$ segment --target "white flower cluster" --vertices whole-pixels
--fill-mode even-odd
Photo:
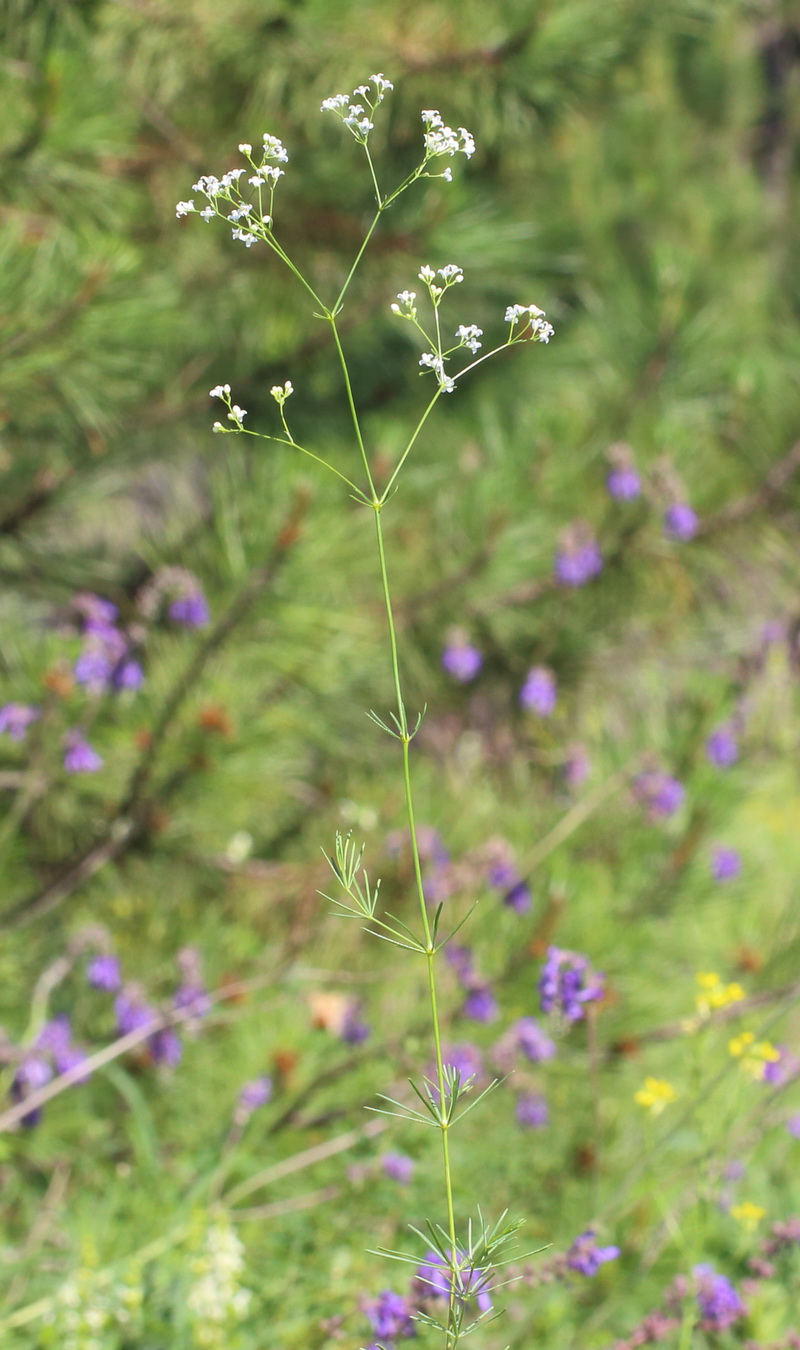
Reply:
[[[374,92],[367,83],[356,87],[351,96],[346,94],[337,94],[323,100],[320,111],[331,111],[337,114],[359,143],[366,145],[370,131],[374,128],[373,114],[388,92],[395,87],[383,74],[378,73],[370,76],[370,83],[375,86]],[[365,102],[351,101],[361,98]]]
[[[423,266],[418,273],[419,279],[424,282],[435,304],[438,305],[440,298],[450,286],[463,282],[464,278],[462,269],[457,264],[449,264],[435,272],[429,265]],[[436,281],[437,274],[444,284],[440,285]]]
[[[392,303],[390,308],[393,313],[399,316],[412,320],[416,319],[417,311],[414,302],[416,298],[416,292],[410,291],[404,291],[397,294],[396,303]]]
[[[455,387],[455,380],[446,373],[444,357],[434,352],[426,352],[420,357],[419,364],[423,369],[428,368],[433,371],[443,392],[452,392]]]
[[[525,306],[517,304],[507,307],[505,314],[505,322],[512,325],[510,339],[514,334],[514,328],[518,320],[527,320],[518,336],[528,338],[532,341],[538,341],[546,344],[554,334],[554,328],[546,319],[545,311],[534,305]]]
[[[143,1293],[140,1278],[132,1273],[125,1282],[109,1285],[108,1281],[101,1281],[94,1269],[84,1267],[63,1282],[57,1293],[47,1319],[57,1334],[59,1350],[107,1350],[109,1332],[116,1328],[130,1329],[142,1307]]]
[[[241,1286],[240,1278],[244,1268],[243,1245],[228,1224],[220,1222],[209,1227],[205,1239],[203,1253],[192,1262],[193,1273],[196,1277],[188,1293],[186,1306],[192,1320],[195,1343],[199,1346],[223,1349],[229,1345],[228,1328],[245,1316],[252,1297],[252,1292]]]
[[[274,386],[270,389],[270,393],[277,403],[282,408],[288,398],[293,394],[294,390],[291,381],[287,380],[283,386]]]
[[[469,159],[475,151],[474,138],[466,128],[460,126],[456,131],[445,124],[439,110],[422,110],[421,117],[425,128],[424,135],[425,161],[443,156],[453,156],[461,152]],[[452,171],[447,167],[440,176],[448,181],[452,181]]]
[[[475,354],[480,350],[482,345],[478,340],[483,334],[483,330],[475,325],[460,325],[456,331],[455,335],[461,344]]]
[[[217,216],[228,221],[232,226],[232,237],[249,248],[256,243],[272,225],[272,207],[275,188],[284,171],[278,164],[288,162],[288,154],[280,138],[264,133],[260,160],[257,164],[252,157],[252,145],[243,142],[238,149],[249,161],[252,173],[247,180],[248,184],[258,192],[258,205],[242,197],[239,181],[247,171],[239,168],[231,170],[219,178],[213,175],[202,175],[192,190],[207,198],[207,205],[198,213],[207,223]],[[198,210],[194,199],[176,203],[176,216],[184,217]],[[269,191],[270,212],[263,212],[263,190]],[[225,206],[233,207],[226,215]],[[241,220],[248,227],[242,229]]]
[[[209,393],[210,397],[220,399],[228,409],[227,418],[234,423],[234,428],[226,428],[222,423],[217,421],[213,425],[212,430],[217,433],[235,430],[243,431],[243,420],[248,414],[246,410],[231,402],[231,388],[229,384],[215,386]]]

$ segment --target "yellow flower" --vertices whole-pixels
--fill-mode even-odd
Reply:
[[[734,982],[727,985],[723,984],[718,974],[710,972],[699,972],[696,977],[700,990],[696,997],[696,1005],[699,1013],[703,1016],[708,1016],[711,1011],[725,1007],[731,1004],[742,1000],[745,996],[744,991],[739,983]]]
[[[780,1053],[769,1041],[756,1042],[753,1032],[742,1032],[739,1036],[732,1038],[729,1043],[729,1051],[732,1056],[740,1059],[743,1071],[756,1080],[763,1080],[766,1064],[780,1061]]]
[[[750,1201],[746,1201],[731,1207],[730,1214],[746,1232],[753,1232],[767,1212],[764,1208]]]
[[[634,1100],[640,1105],[649,1111],[651,1115],[656,1116],[660,1114],[666,1106],[676,1100],[678,1094],[668,1082],[651,1077],[646,1077],[644,1087],[634,1094]]]

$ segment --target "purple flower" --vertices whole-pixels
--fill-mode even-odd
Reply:
[[[112,626],[94,627],[87,630],[84,649],[74,665],[74,674],[77,682],[95,691],[100,691],[111,683],[115,670],[125,657],[127,648],[127,641],[123,634]]]
[[[400,1336],[406,1337],[415,1336],[415,1327],[412,1318],[413,1307],[408,1299],[388,1289],[382,1292],[375,1301],[366,1305],[365,1311],[378,1338],[394,1339]]]
[[[554,571],[556,581],[563,585],[574,587],[581,587],[598,575],[603,568],[603,558],[597,541],[589,528],[585,524],[578,522],[563,533],[561,545],[555,556]]]
[[[525,1128],[539,1129],[545,1127],[549,1122],[549,1112],[547,1102],[543,1095],[533,1093],[525,1093],[518,1098],[516,1106],[516,1118],[518,1123]]]
[[[704,1263],[694,1267],[693,1271],[697,1284],[697,1300],[705,1330],[726,1330],[745,1313],[745,1308],[736,1290],[727,1278],[716,1273],[712,1264]]]
[[[49,1082],[53,1073],[51,1066],[46,1059],[36,1054],[28,1053],[18,1066],[11,1084],[11,1097],[16,1102],[23,1102],[32,1094]],[[34,1127],[41,1118],[41,1107],[36,1107],[21,1118],[21,1123],[27,1127]]]
[[[499,860],[492,863],[489,868],[487,874],[488,883],[493,887],[504,888],[514,885],[517,879],[516,869],[510,861]]]
[[[535,713],[541,717],[548,717],[553,713],[557,700],[556,683],[554,675],[548,668],[541,666],[535,666],[530,669],[519,695],[519,700],[522,707]]]
[[[720,883],[738,878],[742,870],[742,862],[740,854],[732,848],[719,846],[713,849],[712,860],[712,877]]]
[[[765,1062],[763,1073],[763,1081],[775,1086],[784,1086],[797,1077],[800,1072],[800,1059],[785,1046],[775,1046],[779,1056],[777,1060]]]
[[[196,588],[173,600],[169,605],[168,612],[171,619],[180,625],[191,628],[203,627],[208,624],[210,617],[207,601],[202,590],[198,584]]]
[[[442,665],[446,672],[461,683],[467,683],[473,680],[479,673],[483,664],[483,656],[477,648],[467,643],[453,642],[445,647],[442,657]]]
[[[577,953],[552,946],[548,949],[547,958],[542,970],[539,982],[539,988],[542,1012],[558,1012],[572,1022],[582,1019],[585,1014],[585,1005],[602,997],[604,990],[604,978],[600,973],[593,971],[587,958]]]
[[[75,729],[66,734],[65,741],[67,747],[63,758],[64,769],[69,773],[92,773],[102,769],[104,761],[91,746],[79,730]]]
[[[649,818],[653,821],[666,818],[674,814],[682,806],[685,796],[685,790],[682,784],[675,778],[662,772],[652,771],[640,775],[635,781],[633,788],[634,795],[641,805],[647,808]]]
[[[692,507],[687,503],[678,502],[669,506],[664,513],[664,531],[667,536],[682,542],[690,541],[696,533],[699,525],[698,517]]]
[[[117,992],[121,986],[121,973],[119,960],[116,956],[109,954],[101,954],[94,957],[88,964],[86,973],[89,984],[98,989],[108,992]]]
[[[40,717],[40,710],[34,706],[11,702],[0,708],[0,734],[7,734],[12,741],[20,742],[25,738],[29,725]]]
[[[104,629],[114,624],[119,614],[118,607],[112,602],[104,598],[89,592],[80,592],[73,597],[72,605],[83,620],[85,631],[92,631],[96,629]]]
[[[160,1029],[148,1038],[147,1044],[154,1061],[165,1065],[171,1068],[177,1067],[183,1056],[183,1046],[179,1035],[173,1027],[165,1027]]]
[[[531,1063],[538,1063],[547,1061],[555,1057],[556,1049],[554,1041],[549,1037],[533,1017],[523,1017],[517,1021],[515,1029],[517,1047]]]
[[[449,1298],[452,1284],[457,1298],[463,1303],[475,1296],[479,1312],[489,1312],[493,1306],[488,1290],[489,1278],[479,1269],[470,1265],[468,1254],[464,1252],[457,1252],[457,1269],[454,1276],[442,1255],[437,1251],[429,1250],[416,1273],[415,1284],[421,1296]]]
[[[564,778],[567,788],[573,791],[581,787],[590,774],[592,766],[588,752],[582,745],[577,744],[570,747],[563,768]]]
[[[638,498],[641,493],[641,479],[636,469],[631,466],[620,465],[611,469],[606,480],[606,486],[611,496],[618,500],[632,500]]]
[[[739,747],[733,728],[730,724],[723,724],[712,732],[709,736],[706,743],[706,756],[709,762],[718,768],[728,768],[737,762],[739,755]]]
[[[135,992],[128,990],[120,993],[114,1003],[117,1026],[117,1034],[121,1037],[150,1026],[156,1019],[157,1015],[154,1010]]]
[[[518,914],[528,912],[532,907],[532,898],[529,886],[524,880],[519,880],[510,887],[503,897],[503,904]]]
[[[473,974],[473,959],[471,949],[467,946],[449,942],[444,950],[446,963],[453,968],[459,981],[462,985],[468,982]]]
[[[212,1003],[205,987],[201,984],[185,983],[179,987],[173,998],[173,1006],[178,1010],[184,1010],[199,1018],[206,1016],[211,1011]]]
[[[340,1034],[342,1039],[346,1044],[359,1045],[365,1042],[371,1034],[371,1030],[369,1026],[364,1020],[361,1014],[361,1008],[354,1003],[347,1011],[344,1017]]]
[[[496,1020],[498,1013],[498,1007],[496,999],[489,985],[485,983],[478,983],[468,992],[461,1009],[463,1015],[481,1023],[488,1023]]]
[[[68,1071],[77,1061],[73,1055],[71,1023],[67,1014],[61,1014],[45,1023],[37,1038],[35,1048],[50,1055],[57,1073],[61,1074]],[[85,1056],[78,1052],[79,1059]]]
[[[800,1113],[796,1113],[789,1117],[786,1122],[786,1126],[789,1133],[795,1138],[800,1139]]]
[[[112,674],[112,683],[114,688],[118,690],[138,690],[144,682],[144,672],[141,664],[136,658],[126,657],[121,661]]]
[[[415,1164],[411,1158],[399,1153],[390,1151],[382,1155],[380,1160],[384,1172],[386,1176],[402,1185],[409,1184],[413,1175]]]
[[[262,1076],[245,1084],[240,1091],[237,1108],[237,1114],[244,1120],[248,1119],[253,1112],[268,1103],[272,1096],[273,1086],[271,1078],[267,1076]]]
[[[567,1264],[569,1268],[588,1277],[596,1275],[601,1265],[618,1258],[620,1254],[620,1248],[616,1246],[598,1247],[596,1241],[596,1233],[594,1229],[588,1229],[574,1241],[567,1254]]]

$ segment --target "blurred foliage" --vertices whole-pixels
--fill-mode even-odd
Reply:
[[[474,131],[479,152],[451,186],[432,181],[388,216],[348,300],[341,325],[379,477],[386,482],[421,399],[415,352],[387,306],[426,262],[464,267],[457,320],[496,330],[506,303],[540,303],[558,329],[550,347],[511,353],[437,407],[385,516],[410,700],[430,709],[414,751],[417,814],[464,864],[450,908],[458,918],[480,897],[467,936],[508,1020],[535,1012],[538,962],[549,940],[587,952],[611,983],[598,1023],[602,1105],[595,1105],[580,1028],[546,1070],[551,1129],[523,1135],[505,1088],[455,1138],[459,1212],[508,1207],[526,1217],[525,1247],[563,1249],[595,1218],[607,1224],[624,1257],[594,1280],[507,1293],[510,1317],[482,1333],[485,1346],[602,1347],[634,1328],[674,1276],[704,1258],[741,1273],[753,1243],[711,1205],[678,1243],[668,1236],[689,1205],[713,1127],[717,1161],[752,1153],[745,1189],[777,1221],[800,1204],[782,1098],[757,1114],[752,1090],[729,1070],[703,1121],[688,1117],[663,1155],[665,1201],[652,1199],[631,1161],[645,1146],[631,1097],[648,1072],[690,1089],[685,1041],[647,1042],[647,1032],[691,1013],[696,969],[719,969],[755,993],[791,985],[798,963],[797,589],[800,254],[798,163],[800,13],[790,0],[407,0],[227,0],[3,0],[0,4],[0,595],[2,700],[45,706],[27,745],[0,742],[3,872],[0,1020],[13,1043],[25,1038],[36,981],[89,924],[105,924],[127,971],[156,997],[172,994],[177,950],[198,947],[210,987],[252,981],[220,1006],[171,1076],[134,1054],[50,1104],[39,1127],[2,1136],[2,1260],[11,1270],[5,1315],[51,1295],[78,1266],[108,1265],[199,1219],[242,1082],[270,1071],[277,1091],[238,1146],[228,1184],[363,1123],[363,1105],[428,1062],[421,972],[325,915],[323,846],[352,824],[400,914],[409,904],[406,873],[385,842],[404,820],[398,767],[364,711],[389,707],[392,690],[368,516],[335,486],[277,448],[210,434],[209,387],[228,380],[255,427],[273,423],[270,385],[293,379],[297,435],[351,474],[357,461],[328,336],[287,272],[173,209],[199,175],[232,166],[238,141],[278,134],[292,154],[281,197],[281,233],[324,295],[336,294],[369,220],[370,190],[352,140],[318,111],[322,98],[383,69],[397,86],[375,134],[383,181],[398,180],[416,162],[422,106]],[[425,1141],[390,1127],[419,1164],[408,1192],[370,1170],[379,1145],[368,1139],[253,1198],[265,1210],[241,1221],[252,1300],[241,1344],[356,1347],[368,1333],[358,1304],[393,1278],[365,1247],[397,1244],[402,1227],[438,1207],[437,1160]],[[79,647],[67,613],[74,591],[98,592],[134,622],[138,595],[162,568],[180,565],[203,581],[213,625],[195,635],[157,621],[147,635],[144,689],[88,702],[70,674]],[[185,1248],[166,1245],[147,1275],[146,1326],[108,1345],[189,1347]],[[473,860],[493,836],[510,842],[535,894],[532,917],[502,909]],[[606,558],[600,579],[572,592],[551,580],[562,529],[588,520]],[[685,783],[688,802],[671,822],[651,824],[632,799],[626,777],[652,762]],[[114,1036],[112,1010],[72,971],[50,998],[95,1048]],[[357,993],[374,1034],[355,1051],[313,1021],[318,991]],[[753,1299],[747,1333],[764,1339],[797,1327],[790,1280]],[[69,779],[58,762],[62,730],[87,717],[104,772]],[[524,714],[517,697],[527,669],[542,664],[556,672],[560,706],[547,723]],[[441,649],[456,625],[485,655],[480,680],[457,688],[441,669]],[[630,443],[648,490],[636,503],[609,500],[607,449]],[[705,760],[706,735],[734,714],[743,720],[742,762],[724,774]],[[691,544],[665,539],[661,515],[674,492],[693,503],[702,525]],[[741,848],[743,878],[722,888],[710,878],[709,849],[719,841]],[[573,746],[586,749],[592,773],[578,794],[564,780]],[[453,1039],[468,1039],[454,980],[445,992]],[[724,1032],[706,1043],[708,1075],[728,1064]],[[796,1047],[797,1018],[787,1014],[770,1035]],[[8,1343],[41,1345],[35,1319]]]

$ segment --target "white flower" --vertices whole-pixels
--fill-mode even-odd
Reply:
[[[456,338],[474,354],[481,348],[481,344],[477,339],[483,335],[483,330],[475,325],[460,325],[456,332]]]
[[[215,421],[212,426],[212,432],[217,433],[225,431],[223,424],[218,421]]]
[[[392,303],[391,308],[392,312],[403,317],[412,319],[416,317],[416,308],[414,304],[416,297],[416,292],[404,291],[397,294],[397,303]]]
[[[176,205],[176,217],[183,217],[196,210],[195,202],[191,201],[179,201]]]
[[[281,407],[289,397],[293,394],[294,390],[291,381],[287,380],[283,387],[277,385],[270,388],[270,394]]]
[[[240,424],[241,424],[244,418],[248,415],[247,411],[237,405],[233,405],[230,412],[228,414],[228,419]]]
[[[428,265],[424,265],[420,270],[418,274],[419,278],[420,279],[428,284],[434,280],[435,276],[434,270]]]
[[[354,91],[354,95],[360,95],[365,98],[369,96],[370,90],[368,85],[362,85],[357,87]]]
[[[436,110],[423,110],[421,117],[427,129],[424,133],[424,140],[426,159],[446,155],[452,156],[461,152],[468,158],[475,152],[475,142],[470,132],[465,127],[460,127],[457,132],[445,125],[440,113]]]
[[[194,186],[193,184],[192,191],[201,192],[210,199],[218,195],[222,188],[220,181],[214,175],[203,175]]]
[[[435,110],[422,110],[421,117],[424,123],[432,128],[443,126],[443,120],[441,114]]]
[[[224,385],[218,385],[209,391],[209,396],[213,398],[223,398],[230,395],[231,391],[231,387],[228,383]]]
[[[221,182],[223,187],[228,188],[235,186],[239,178],[245,173],[244,169],[238,168],[229,171],[223,175]]]
[[[207,206],[200,212],[200,216],[208,223],[214,218],[217,213],[213,207]]]
[[[252,152],[252,145],[249,143],[240,143],[238,147],[240,153],[244,154],[249,156]]]
[[[338,94],[325,99],[321,105],[320,111],[336,111],[349,104],[350,100],[349,95],[343,94]]]
[[[439,270],[439,275],[444,280],[446,284],[455,284],[464,280],[462,268],[455,264],[450,264]]]
[[[432,352],[425,352],[420,359],[419,365],[424,368],[429,368],[433,370],[436,376],[441,389],[445,392],[452,392],[455,387],[455,381],[445,373],[443,358]]]
[[[528,319],[529,333],[529,339],[547,344],[554,333],[554,328],[546,319],[545,312],[536,305],[527,306],[516,304],[508,307],[505,314],[505,321],[513,325],[524,316]],[[523,337],[527,334],[524,326],[519,336]]]
[[[280,176],[284,176],[284,170],[276,166],[261,165],[259,172],[264,179],[276,184]]]
[[[234,240],[241,242],[248,248],[252,247],[258,240],[257,236],[249,232],[244,231],[236,227],[232,232],[232,236]]]
[[[288,162],[289,156],[281,140],[278,138],[267,133],[263,134],[263,153],[265,158],[274,159],[283,162]]]
[[[378,92],[379,102],[382,99],[386,92],[394,89],[393,83],[382,74],[378,73],[370,76],[371,81],[376,87]]]
[[[248,178],[248,184],[249,184],[255,187],[261,187],[263,184],[263,179],[258,176],[252,176]]]

